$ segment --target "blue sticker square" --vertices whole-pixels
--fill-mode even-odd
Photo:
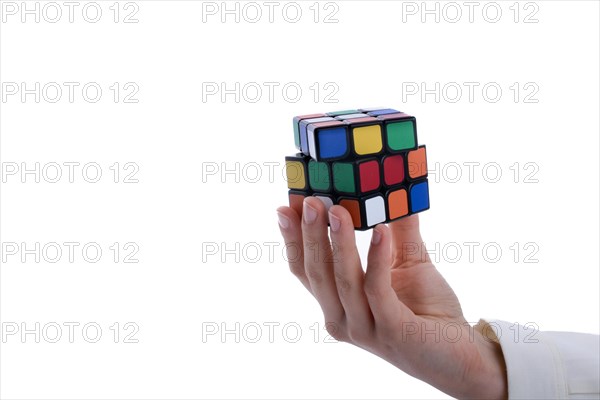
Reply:
[[[318,139],[319,159],[330,159],[344,156],[348,150],[348,143],[347,129],[344,127],[337,127],[333,128],[329,128],[318,130]]]
[[[425,210],[429,208],[429,197],[428,182],[424,181],[413,185],[410,190],[411,212],[414,213]]]
[[[369,112],[367,113],[369,116],[376,117],[382,115],[397,113],[401,112],[394,109],[381,109],[383,110],[378,110]]]
[[[309,154],[309,147],[307,135],[307,128],[309,124],[320,122],[337,121],[331,117],[315,117],[317,118],[312,118],[300,120],[299,125],[299,130],[300,148],[301,152],[307,155]]]

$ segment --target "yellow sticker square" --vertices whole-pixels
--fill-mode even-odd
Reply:
[[[298,161],[286,161],[286,173],[288,188],[293,189],[305,189],[306,185],[305,169],[302,163]]]
[[[383,147],[381,129],[380,125],[370,125],[354,128],[353,129],[354,151],[359,155],[375,154],[380,152]]]

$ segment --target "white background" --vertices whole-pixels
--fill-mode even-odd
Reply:
[[[543,330],[599,331],[598,222],[599,150],[599,7],[597,2],[478,3],[469,22],[469,8],[462,3],[426,3],[439,14],[422,15],[423,3],[347,1],[319,4],[316,24],[313,2],[299,2],[303,15],[293,24],[293,5],[285,19],[279,2],[270,23],[266,4],[258,2],[263,18],[252,24],[255,9],[238,2],[239,23],[233,13],[221,22],[221,3],[144,1],[116,4],[120,11],[116,24],[113,2],[98,2],[103,14],[96,24],[83,19],[81,2],[69,23],[67,7],[58,2],[64,16],[55,24],[28,14],[25,22],[3,1],[0,47],[1,113],[1,239],[3,243],[1,290],[0,397],[5,398],[343,398],[442,398],[446,395],[410,377],[385,362],[348,344],[327,342],[319,306],[288,271],[274,213],[287,200],[282,168],[284,156],[294,152],[291,120],[294,115],[384,105],[416,115],[420,142],[429,146],[431,209],[420,217],[426,246],[437,251],[437,266],[456,291],[468,321],[489,317],[520,323],[533,323]],[[62,259],[52,264],[50,254],[23,254],[23,242],[28,249],[53,243],[79,242],[71,263],[64,245]],[[51,104],[54,94],[7,95],[12,82],[30,89],[55,82],[63,87],[63,98]],[[98,103],[84,100],[80,88],[92,81],[104,89]],[[97,183],[88,183],[81,174],[83,164],[98,163],[103,175]],[[239,81],[240,97],[207,94],[205,88],[223,83],[232,90]],[[98,243],[103,255],[95,264],[84,259],[81,250],[85,243]],[[61,179],[53,184],[54,164],[78,162],[72,184],[63,165]],[[40,163],[40,183],[34,175],[6,174],[23,163],[29,169]],[[135,183],[124,183],[127,162],[136,164]],[[82,326],[91,323],[101,327],[102,335],[95,344],[93,328],[83,335]],[[291,88],[287,99],[281,92],[285,84],[303,89],[297,100]],[[359,247],[365,253],[370,234],[358,233]],[[124,96],[137,86],[136,103],[124,103]],[[64,82],[78,82],[71,103]],[[465,163],[479,163],[470,182]],[[34,333],[21,336],[22,327],[33,331],[39,322],[39,344]],[[116,104],[110,87],[117,81],[121,89]],[[136,264],[123,259],[137,245]],[[111,166],[118,161],[121,172],[115,184]],[[71,344],[66,324],[77,323]],[[53,344],[56,324],[62,327],[62,337]],[[471,260],[466,242],[478,242]],[[133,10],[138,23],[122,22]],[[254,82],[264,90],[255,103]],[[265,81],[276,85],[271,99]],[[421,98],[421,85],[434,91]],[[124,338],[136,325],[140,329],[128,340]],[[115,263],[114,242],[121,248]],[[472,100],[465,82],[474,87]],[[263,335],[253,344],[259,326]],[[216,16],[202,12],[219,8]],[[498,168],[503,175],[493,183]],[[56,11],[46,8],[50,20]],[[115,343],[115,322],[120,333]]]

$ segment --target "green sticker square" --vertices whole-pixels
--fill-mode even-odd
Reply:
[[[309,183],[311,188],[316,191],[329,191],[331,186],[328,166],[326,162],[318,162],[310,159],[308,166]]]
[[[296,148],[300,148],[300,143],[301,145],[300,139],[299,126],[299,122],[293,121],[294,138],[295,146]]]
[[[325,114],[333,117],[338,116],[352,114],[361,112],[358,110],[341,110],[339,111],[329,112]]]
[[[355,183],[354,168],[352,164],[346,163],[333,163],[333,181],[335,190],[346,193],[356,193]]]
[[[393,150],[402,150],[414,148],[416,146],[413,121],[403,121],[399,122],[388,123],[386,127],[388,146]]]

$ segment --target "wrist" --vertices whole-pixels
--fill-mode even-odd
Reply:
[[[481,359],[481,369],[479,373],[473,374],[475,378],[471,386],[473,390],[466,394],[466,398],[508,399],[508,386],[506,368],[504,357],[499,341],[492,328],[485,321],[481,321],[473,327],[475,342],[478,348]]]

